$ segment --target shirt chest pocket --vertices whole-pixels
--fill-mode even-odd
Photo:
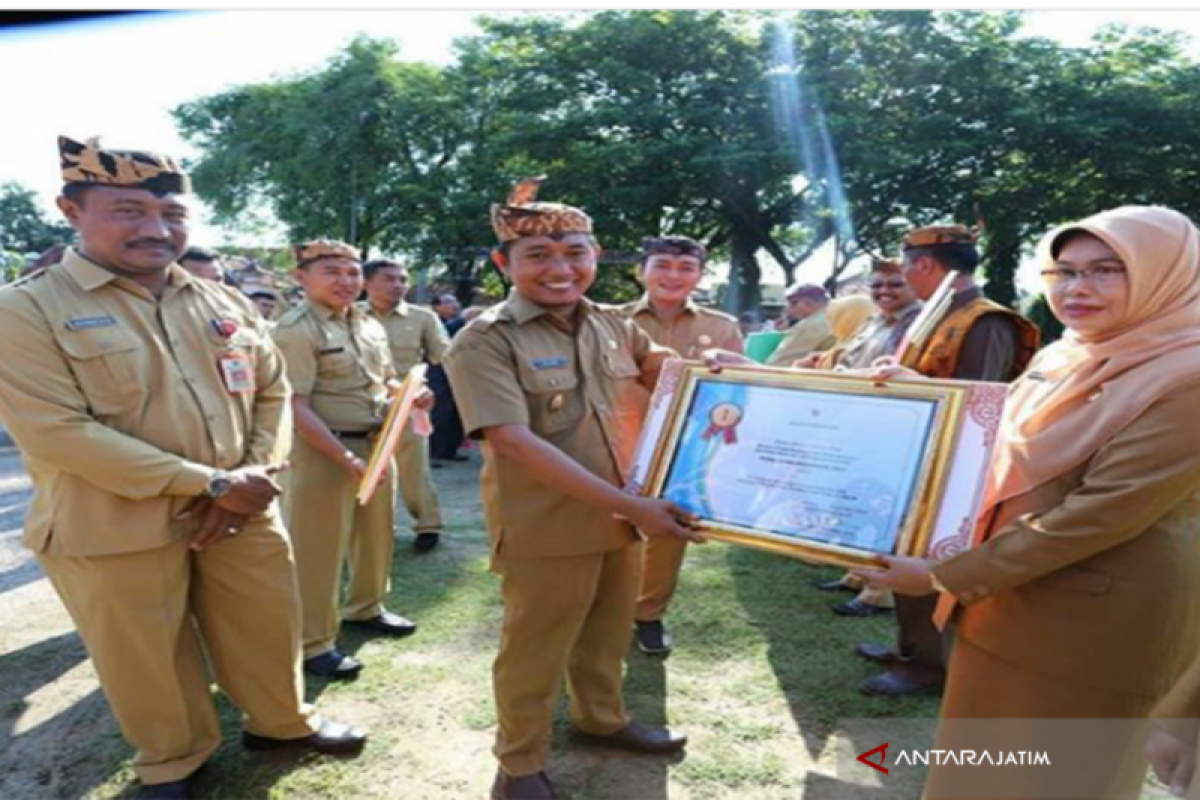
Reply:
[[[569,368],[537,369],[523,365],[518,372],[519,381],[525,393],[529,411],[531,430],[540,435],[548,435],[562,432],[578,425],[582,419],[585,409],[579,377]]]
[[[339,382],[349,380],[355,377],[358,366],[358,358],[356,353],[348,347],[332,347],[322,350],[318,355],[318,376],[319,380]]]
[[[630,353],[623,351],[610,351],[604,353],[602,359],[602,367],[604,374],[615,380],[636,380],[642,372]]]
[[[99,331],[69,331],[59,339],[87,403],[97,416],[112,415],[135,410],[143,393],[148,389],[148,379],[143,379],[139,367],[143,354],[136,338],[127,333],[114,329]]]
[[[608,351],[602,355],[601,368],[606,382],[605,393],[616,416],[632,418],[640,422],[648,407],[650,393],[640,382],[641,370],[630,353],[623,351]]]

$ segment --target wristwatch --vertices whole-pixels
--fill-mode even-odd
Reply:
[[[214,473],[209,482],[204,492],[205,496],[215,499],[219,498],[226,494],[231,489],[233,480],[232,475],[228,472],[219,470]]]

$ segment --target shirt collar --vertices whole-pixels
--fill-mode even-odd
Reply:
[[[955,292],[952,298],[950,306],[951,310],[956,310],[964,307],[974,301],[983,297],[982,289],[978,286],[972,286],[972,287]]]
[[[504,314],[519,325],[523,325],[539,317],[552,315],[550,311],[525,297],[513,288],[505,303]],[[582,318],[591,313],[593,306],[592,302],[586,298],[581,298],[578,310]]]
[[[924,304],[918,299],[891,315],[881,314],[882,318],[890,323],[894,323],[902,321],[917,314]]]
[[[657,319],[658,315],[647,292],[633,305],[633,316],[644,312],[653,314]],[[685,300],[680,313],[696,314],[698,307],[690,297]]]
[[[368,300],[357,307],[366,314],[381,320],[394,314],[404,318],[408,316],[409,310],[409,306],[406,301],[401,300],[398,306],[394,308],[382,315],[378,313]]]
[[[106,269],[84,256],[73,246],[65,251],[61,266],[82,289],[89,292],[93,291],[116,281],[122,277]],[[167,267],[167,282],[169,287],[181,287],[189,285],[196,279],[175,262]]]
[[[338,312],[327,306],[311,300],[306,300],[313,313],[320,321],[325,322],[334,319],[339,319]],[[351,320],[357,319],[365,316],[362,310],[352,304],[348,309],[348,313],[346,319]]]

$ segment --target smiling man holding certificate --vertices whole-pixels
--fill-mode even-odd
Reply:
[[[500,574],[505,609],[500,646],[493,673],[499,727],[494,751],[500,763],[491,797],[531,800],[556,796],[545,771],[555,710],[564,679],[569,687],[575,740],[649,755],[678,752],[687,739],[666,729],[633,723],[625,709],[621,685],[623,663],[632,632],[643,535],[694,539],[688,515],[668,501],[637,497],[622,491],[643,422],[648,395],[670,350],[656,346],[642,330],[614,310],[591,303],[583,295],[595,280],[599,251],[588,215],[576,207],[536,201],[540,178],[519,183],[506,202],[493,207],[492,222],[500,243],[492,258],[514,288],[506,301],[484,312],[456,337],[444,362],[468,433],[483,440],[484,466],[480,481],[495,570]]]

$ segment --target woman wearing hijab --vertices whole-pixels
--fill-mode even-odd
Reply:
[[[1182,214],[1160,207],[1124,207],[1051,231],[1038,248],[1051,307],[1068,332],[1061,341],[1043,350],[1010,391],[972,549],[934,565],[919,558],[881,557],[883,569],[854,571],[869,583],[914,596],[942,592],[939,620],[953,619],[954,641],[939,730],[939,747],[965,748],[1002,740],[1020,747],[1039,740],[1060,769],[1013,768],[1004,772],[1014,783],[995,797],[1136,798],[1147,766],[1131,725],[1114,722],[1144,718],[1197,651],[1200,623],[1200,246],[1195,226]],[[930,770],[927,798],[962,797],[962,777],[984,777],[978,770],[937,767]],[[1079,719],[1096,723],[1064,737],[1061,721]],[[990,728],[971,728],[969,721],[987,719]],[[1053,781],[1069,780],[1069,793]]]

